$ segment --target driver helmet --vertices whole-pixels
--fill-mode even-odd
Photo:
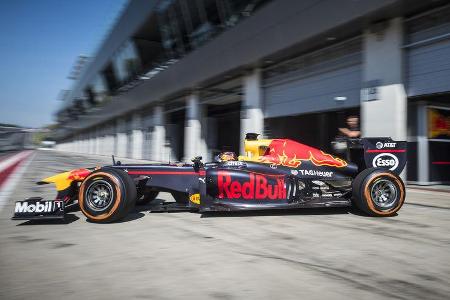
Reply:
[[[237,157],[235,153],[233,152],[223,152],[216,156],[216,161],[222,162],[227,161],[233,161],[237,160]]]

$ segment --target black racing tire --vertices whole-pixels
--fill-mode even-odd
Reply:
[[[187,205],[189,204],[189,197],[188,193],[178,192],[179,191],[175,191],[171,193],[173,197],[178,204]]]
[[[395,215],[403,205],[406,196],[404,183],[398,175],[388,170],[376,168],[370,168],[362,171],[355,179],[352,184],[353,192],[353,203],[358,209],[369,215],[379,217],[386,217]]]
[[[146,191],[143,195],[143,196],[136,200],[136,205],[146,205],[152,201],[155,200],[159,193],[159,191]]]
[[[79,190],[79,203],[80,209],[89,221],[97,223],[111,223],[123,219],[135,205],[137,194],[136,187],[130,176],[122,170],[110,168],[104,168],[92,172],[82,183]]]

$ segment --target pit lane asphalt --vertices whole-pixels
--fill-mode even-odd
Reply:
[[[41,195],[52,200],[54,193],[51,186],[34,186],[35,181],[54,173],[77,167],[110,164],[109,157],[88,156],[50,151],[36,151],[34,158],[8,203],[0,213],[0,299],[235,299],[445,299],[450,293],[450,194],[426,191],[408,190],[406,203],[396,217],[386,218],[365,217],[352,210],[340,209],[304,210],[283,212],[210,214],[205,216],[193,213],[150,213],[144,209],[136,209],[124,222],[113,224],[90,224],[79,211],[68,214],[67,223],[35,223],[10,220],[14,200]],[[166,193],[161,199],[171,199]]]

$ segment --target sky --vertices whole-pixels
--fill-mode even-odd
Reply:
[[[60,90],[69,89],[74,81],[67,79],[79,55],[85,55],[92,56],[126,4],[128,0],[0,0],[0,123],[14,124],[29,127],[41,127],[54,122],[54,113],[62,103],[57,100]]]

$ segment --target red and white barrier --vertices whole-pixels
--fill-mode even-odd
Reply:
[[[23,151],[18,153],[4,157],[0,159],[0,212],[3,207],[8,201],[9,196],[12,192],[17,183],[21,178],[31,160],[33,155],[33,151]]]

